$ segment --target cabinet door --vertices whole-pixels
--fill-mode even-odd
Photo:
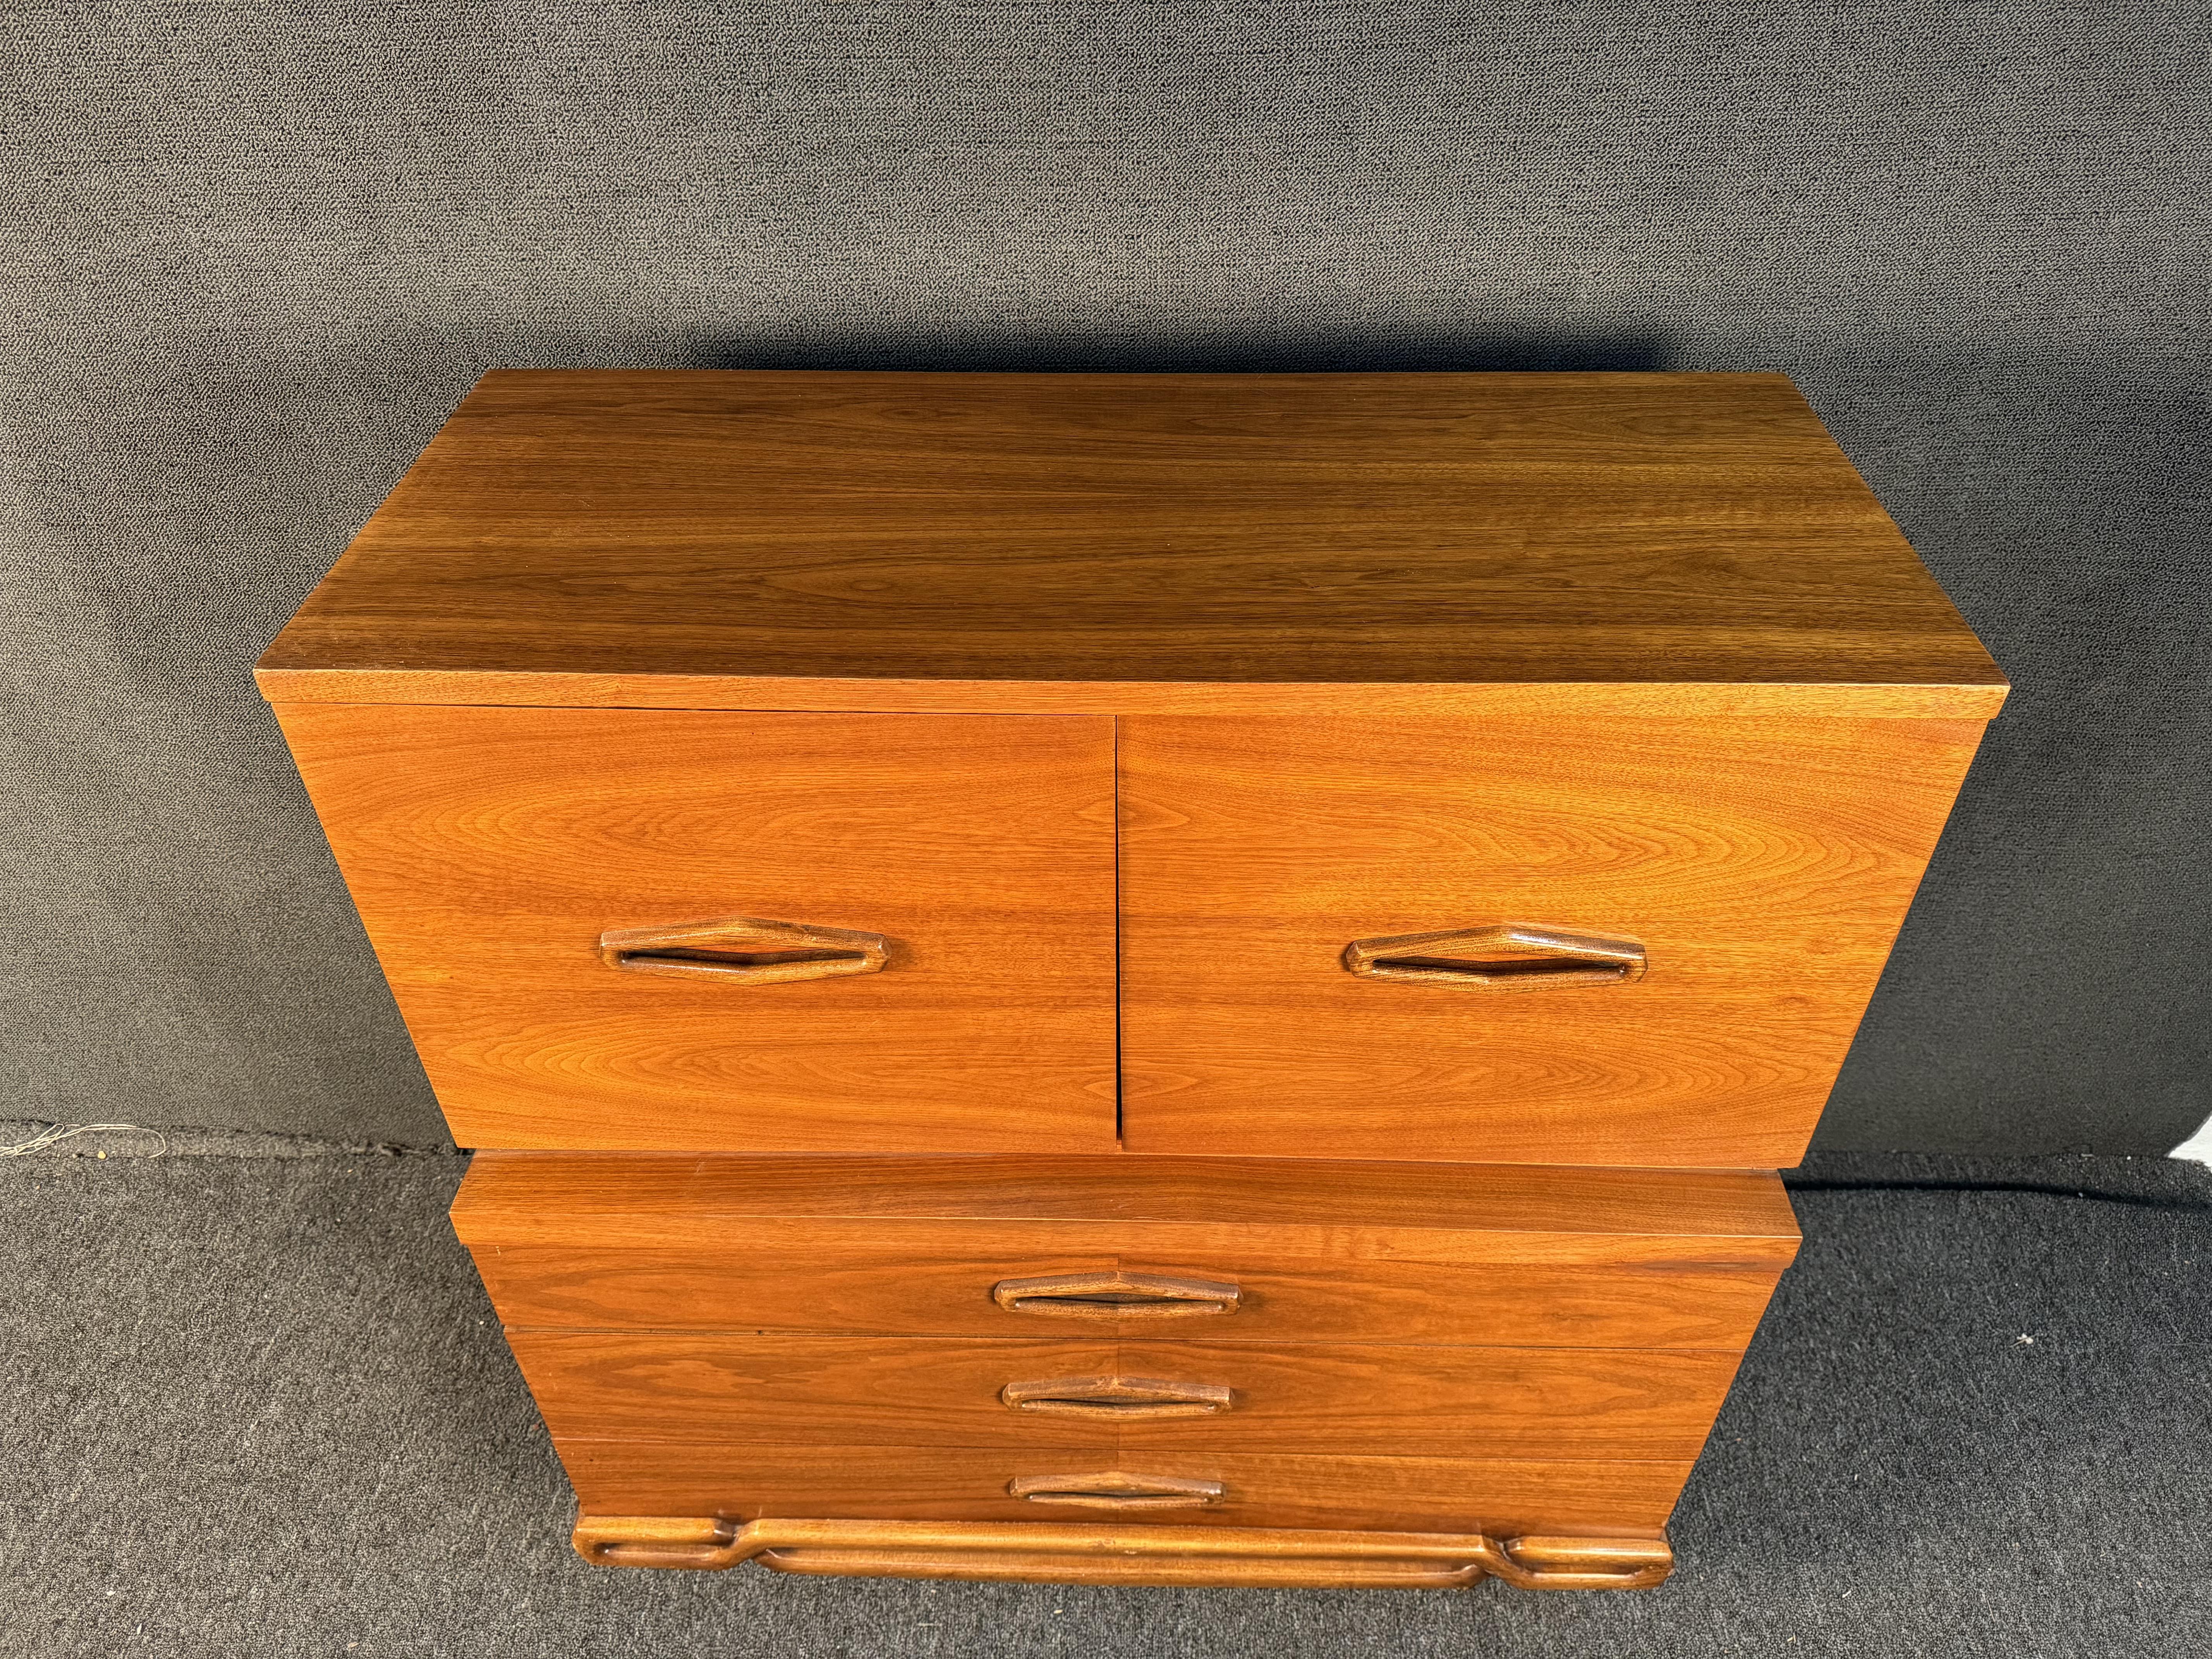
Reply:
[[[784,1151],[1113,1151],[1115,1142],[1112,721],[1103,718],[291,705],[277,713],[457,1142],[479,1147]]]
[[[1799,1160],[1979,737],[1979,723],[1908,720],[1578,718],[1271,720],[1131,718],[1121,725],[1124,1139],[1128,1151],[1676,1166],[1780,1166]]]

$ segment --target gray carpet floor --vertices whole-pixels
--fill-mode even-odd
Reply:
[[[206,1156],[38,1157],[0,1162],[0,1224],[13,1242],[0,1322],[9,1407],[0,1450],[0,1654],[13,1655],[1759,1655],[2164,1656],[2212,1651],[2207,1475],[2212,1446],[2212,1175],[2189,1164],[2080,1159],[2021,1164],[1834,1156],[1808,1166],[1797,1202],[1808,1237],[1675,1517],[1676,1577],[1649,1595],[1523,1595],[1492,1583],[1466,1592],[1114,1590],[640,1572],[586,1568],[567,1548],[567,1488],[468,1261],[441,1218],[464,1161],[442,1156]]]

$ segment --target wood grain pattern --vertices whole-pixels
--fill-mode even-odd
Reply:
[[[932,1339],[516,1333],[511,1346],[556,1438],[1067,1449],[1106,1465],[1148,1470],[1164,1451],[1391,1455],[1408,1451],[1452,1458],[1692,1460],[1698,1455],[1736,1369],[1738,1352],[1313,1343],[1285,1349],[1202,1340],[1068,1342]],[[1036,1414],[1010,1408],[1002,1395],[1010,1381],[1084,1374],[1153,1377],[1231,1390],[1226,1411],[1164,1417]]]
[[[1407,1250],[1432,1260],[1789,1261],[1798,1236],[1786,1193],[1771,1170],[1652,1170],[1479,1164],[1194,1157],[678,1155],[493,1151],[475,1158],[452,1209],[455,1226],[469,1243],[720,1243],[731,1221],[915,1223],[1115,1223],[1261,1228],[1254,1241],[1298,1253],[1344,1254],[1328,1240],[1366,1230],[1376,1254]],[[1504,1254],[1432,1255],[1495,1234]],[[1589,1240],[1597,1255],[1557,1255]]]
[[[741,1524],[715,1517],[582,1516],[571,1535],[577,1553],[593,1565],[720,1571],[751,1559],[773,1571],[812,1574],[1100,1584],[1245,1585],[1279,1588],[1456,1588],[1494,1576],[1522,1589],[1651,1589],[1668,1576],[1673,1555],[1663,1537],[1492,1539],[1482,1535],[1121,1525],[763,1519]]]
[[[949,1335],[1050,1340],[1168,1334],[1146,1316],[1073,1328],[1063,1319],[1008,1312],[993,1294],[1006,1279],[1120,1273],[1235,1284],[1236,1311],[1178,1322],[1171,1334],[1232,1344],[1352,1340],[1737,1350],[1747,1340],[1797,1240],[1786,1196],[1772,1174],[1176,1158],[800,1158],[479,1153],[453,1209],[501,1316],[512,1328]]]
[[[1353,1340],[1571,1346],[1739,1347],[1750,1339],[1783,1268],[1780,1261],[1736,1265],[1645,1260],[1613,1265],[1492,1261],[1398,1261],[1314,1253],[1278,1257],[1223,1226],[1188,1237],[1188,1248],[1107,1253],[1077,1224],[1057,1224],[1063,1248],[1047,1254],[1031,1228],[1001,1242],[994,1225],[922,1224],[934,1238],[904,1229],[877,1246],[790,1243],[763,1248],[733,1228],[727,1250],[480,1244],[472,1250],[494,1304],[512,1328],[1002,1336],[1066,1330],[1065,1322],[1010,1316],[992,1304],[988,1289],[1008,1266],[1170,1267],[1185,1259],[1235,1278],[1244,1295],[1236,1316],[1206,1322],[1208,1340],[1264,1345]],[[1437,1255],[1457,1244],[1510,1249],[1508,1240],[1443,1240]],[[1132,1334],[1158,1327],[1133,1318],[1119,1325]],[[1683,1241],[1673,1246],[1681,1255],[1717,1246]],[[880,1231],[848,1223],[817,1234]],[[1358,1242],[1389,1246],[1388,1236],[1370,1232]]]
[[[1447,1460],[1420,1457],[1174,1453],[1152,1459],[1146,1474],[1223,1483],[1224,1501],[1202,1509],[1165,1511],[1162,1519],[1177,1525],[1477,1532],[1497,1537],[1556,1534],[1614,1537],[1660,1534],[1692,1466],[1686,1462]],[[1071,1467],[1056,1453],[949,1449],[556,1440],[584,1514],[721,1517],[739,1522],[765,1516],[885,1520],[1036,1522],[1046,1517],[1006,1491],[1020,1476],[1065,1476]]]
[[[262,687],[272,699],[662,703],[742,708],[1310,711],[1408,689],[1418,707],[1481,708],[1486,688],[1534,683],[1644,687],[1645,703],[1680,712],[1738,683],[1815,688],[1832,708],[1917,711],[1988,715],[2003,694],[2002,677],[1802,399],[1778,374],[931,374],[823,372],[502,370],[480,383],[262,660]]]
[[[1103,720],[301,706],[279,709],[288,738],[457,1141],[468,1146],[837,1150],[1115,1150],[1114,866],[1110,722]],[[892,943],[885,971],[805,983],[750,986],[612,972],[599,958],[601,935],[741,914],[886,935]]]
[[[1785,1165],[1798,1162],[1979,738],[1978,724],[1894,720],[1641,721],[1128,720],[1121,721],[1123,1143],[1132,1152],[1683,1166]],[[1351,975],[1340,960],[1350,940],[1509,922],[1640,941],[1649,969],[1634,984],[1553,987],[1505,998]]]
[[[1309,683],[1130,682],[750,678],[724,676],[533,673],[446,670],[264,670],[255,672],[263,696],[273,703],[421,704],[817,712],[876,712],[1038,715],[1265,715],[1295,718],[1375,715],[1492,718],[1522,716],[1761,718],[1768,716],[1936,719],[1993,719],[2008,696],[2008,685],[1711,682]]]

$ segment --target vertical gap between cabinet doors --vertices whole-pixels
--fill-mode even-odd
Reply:
[[[1124,1113],[1122,934],[1124,908],[1121,878],[1122,835],[1120,807],[1121,776],[1119,750],[1119,715],[1112,719],[1112,809],[1114,913],[1115,951],[1114,973],[1115,1044],[1115,1133],[1118,1151],[1123,1149],[1123,1123]]]

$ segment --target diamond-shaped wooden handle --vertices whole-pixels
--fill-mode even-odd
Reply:
[[[1633,939],[1588,935],[1521,925],[1501,924],[1473,928],[1354,940],[1342,951],[1342,963],[1353,975],[1370,978],[1491,989],[1532,989],[1628,983],[1643,977],[1647,965],[1644,946]]]
[[[1015,1498],[1038,1504],[1116,1510],[1154,1510],[1207,1506],[1222,1501],[1226,1492],[1223,1483],[1212,1480],[1132,1474],[1116,1470],[1073,1475],[1017,1476],[1007,1483],[1006,1492]]]
[[[1240,1299],[1239,1286],[1231,1282],[1123,1273],[1117,1271],[1001,1280],[993,1286],[992,1296],[998,1306],[1010,1312],[1094,1320],[1153,1319],[1231,1314],[1237,1310]]]
[[[624,971],[758,986],[872,973],[883,970],[888,960],[889,940],[880,934],[746,917],[731,917],[663,927],[607,931],[598,940],[600,958],[609,966]]]
[[[1128,1377],[1114,1375],[1011,1382],[1000,1390],[1000,1401],[1011,1409],[1020,1413],[1116,1420],[1212,1415],[1232,1407],[1234,1390],[1224,1385],[1169,1379]]]

